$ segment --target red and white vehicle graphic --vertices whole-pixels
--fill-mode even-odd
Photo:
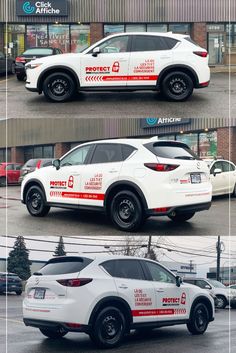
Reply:
[[[193,42],[188,35],[183,35],[170,33],[141,33],[131,33],[117,34],[104,38],[79,54],[66,54],[37,59],[27,64],[26,69],[27,76],[26,87],[30,91],[42,93],[51,101],[60,102],[71,99],[76,91],[85,90],[107,90],[116,88],[120,90],[138,90],[147,89],[161,91],[169,99],[176,101],[186,100],[192,93],[194,88],[201,88],[209,86],[210,72],[208,65],[208,52]]]
[[[214,301],[210,294],[205,290],[192,285],[182,283],[181,279],[159,263],[146,259],[132,257],[99,255],[86,257],[72,256],[54,258],[48,261],[46,265],[29,279],[26,286],[26,295],[23,304],[24,323],[28,326],[38,327],[46,337],[59,338],[65,335],[70,331],[84,332],[90,335],[91,339],[100,347],[111,348],[121,343],[124,336],[132,329],[149,326],[154,327],[182,324],[186,324],[189,331],[194,334],[203,334],[206,330],[209,323],[214,320]],[[168,303],[168,307],[164,307],[164,303]]]

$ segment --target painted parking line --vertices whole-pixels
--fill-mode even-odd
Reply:
[[[23,322],[18,320],[10,319],[4,317],[0,317],[0,320],[5,321],[11,322],[23,325],[25,324]]]
[[[3,79],[5,80],[0,80],[0,84],[3,83],[5,83],[14,79],[16,78],[14,77],[10,77],[12,78]]]

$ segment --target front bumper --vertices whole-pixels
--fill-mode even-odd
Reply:
[[[167,207],[165,211],[161,211],[162,208],[152,209],[147,210],[146,212],[148,216],[167,216],[173,214],[173,213],[180,214],[204,211],[204,210],[208,210],[211,206],[211,202],[207,202],[205,203],[195,204],[191,205],[181,206]]]

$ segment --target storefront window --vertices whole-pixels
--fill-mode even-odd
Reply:
[[[29,159],[42,158],[53,158],[54,156],[54,146],[50,145],[46,146],[33,146],[25,147],[24,150],[24,160],[26,163]]]
[[[11,153],[10,149],[7,149],[7,151],[5,147],[4,149],[0,149],[0,163],[5,162],[11,162]]]
[[[236,49],[236,24],[227,24],[226,27],[226,46],[229,47]]]
[[[199,156],[203,158],[204,157],[212,157],[217,156],[217,133],[216,131],[212,131],[210,132],[204,133],[200,133],[199,136]]]
[[[4,45],[5,53],[15,58],[23,52],[25,48],[25,25],[10,24],[4,27]]]
[[[184,143],[188,145],[191,149],[191,150],[197,154],[198,154],[198,134],[190,133],[188,134],[180,134],[176,135],[176,140]]]
[[[147,32],[166,32],[168,31],[167,26],[167,24],[148,24],[147,27]]]
[[[69,31],[69,25],[49,25],[49,46],[58,48],[60,49],[64,52],[70,52],[70,48]]]
[[[165,136],[158,136],[158,140],[173,140],[171,141],[175,140],[175,136],[173,135],[169,135]]]
[[[105,24],[104,27],[104,36],[113,35],[111,34],[119,33],[123,33],[125,30],[125,26],[123,25],[118,25],[120,24],[115,25]]]
[[[144,24],[127,24],[125,27],[125,32],[146,32],[146,25]]]
[[[190,32],[190,25],[188,24],[169,24],[169,31],[172,31],[174,33],[189,34]]]
[[[27,40],[26,42],[27,44],[27,48],[36,47],[44,47],[48,46],[48,42],[47,25],[28,25],[27,28],[26,36]]]
[[[90,26],[88,25],[71,25],[71,52],[76,53],[83,51],[86,48],[90,45]]]

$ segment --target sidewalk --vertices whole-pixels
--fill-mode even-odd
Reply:
[[[226,65],[216,65],[214,66],[210,66],[210,69],[211,73],[229,73],[229,71],[232,73],[236,73],[236,65],[230,65],[232,66]]]

